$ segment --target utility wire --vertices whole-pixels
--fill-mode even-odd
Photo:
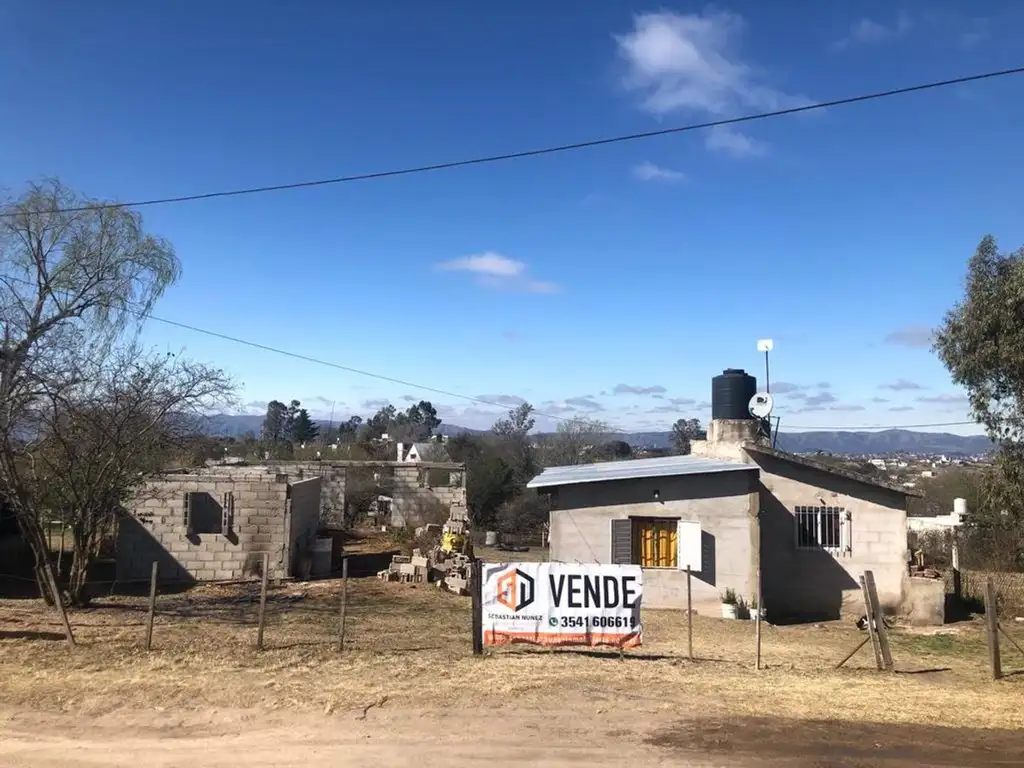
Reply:
[[[448,396],[508,411],[508,406],[483,399],[419,384],[327,361],[187,324],[138,312],[139,316],[176,327],[254,348],[337,369],[397,384],[419,390]],[[788,428],[812,431],[858,431],[975,425],[975,421],[957,421],[940,423],[901,425],[846,426],[792,426]],[[533,414],[554,420],[566,422],[573,419],[533,410]],[[617,434],[630,434],[647,431],[639,429],[631,430],[609,428],[609,432]]]
[[[157,316],[131,306],[141,306],[135,302],[125,302],[129,305],[124,310],[139,318],[152,321],[267,352],[276,354],[407,387],[417,390],[451,397],[482,405],[500,409],[506,412],[510,409],[508,405],[429,386],[329,361],[193,325]],[[534,409],[531,414],[559,421],[569,422],[571,418],[541,412]],[[7,275],[3,280],[21,283],[36,288],[35,282]],[[609,428],[609,431],[618,434],[630,434],[627,430]],[[49,293],[57,293],[53,289]]]
[[[830,100],[766,112],[755,113],[733,118],[689,124],[661,129],[532,149],[431,164],[322,179],[133,201],[122,203],[104,203],[59,209],[39,213],[66,213],[119,208],[131,208],[250,195],[404,176],[548,155],[724,126],[728,126],[876,100],[957,85],[999,78],[1024,73],[1024,66],[988,72]],[[21,214],[4,213],[0,218],[10,217]]]
[[[417,390],[446,396],[507,411],[509,405],[421,384],[333,362],[182,322],[160,317],[128,306],[127,311],[141,319],[145,319],[267,352],[411,388]],[[788,426],[786,428],[813,431],[857,431],[974,425],[975,421],[960,421],[941,423],[902,425],[846,426]],[[531,414],[556,421],[568,422],[574,419],[535,410]],[[631,430],[609,427],[608,432],[615,434],[631,434],[653,430]],[[5,280],[35,286],[32,281],[8,276]]]
[[[788,427],[788,429],[796,429],[810,431],[854,431],[882,430],[901,429],[913,429],[933,427],[945,427],[954,426],[977,425],[978,422],[967,420],[969,421],[960,421],[937,423],[892,425],[854,426],[803,426],[793,425]],[[781,431],[785,433],[786,429]]]

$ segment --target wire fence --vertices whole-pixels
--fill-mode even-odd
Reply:
[[[310,653],[355,654],[363,658],[416,658],[419,664],[473,654],[472,600],[443,591],[432,583],[395,583],[372,578],[329,578],[304,581],[268,582],[263,602],[261,579],[192,586],[161,584],[151,604],[148,582],[94,582],[92,606],[70,611],[70,622],[79,646],[99,649],[103,653],[132,655],[148,648],[154,653],[187,654],[195,659],[233,657],[243,660],[259,650],[271,654]],[[757,621],[742,619],[724,620],[719,613],[687,615],[686,611],[642,610],[643,645],[626,652],[629,656],[683,663],[725,663],[756,670],[781,667],[819,674],[833,673],[841,662],[846,669],[874,669],[867,626],[853,622],[777,627],[762,623],[760,646],[757,641]],[[984,633],[978,621],[952,635],[922,635],[885,621],[897,671],[927,670],[953,664],[966,665],[971,674],[985,678],[988,660]],[[59,614],[37,599],[0,599],[0,640],[64,641]],[[621,652],[613,649],[541,650],[553,660],[561,652],[616,656]],[[531,652],[539,649],[521,646],[491,650],[496,654]],[[1024,635],[1013,623],[1003,622],[1004,631]],[[1024,658],[1007,660],[1006,666],[1024,668]],[[33,587],[32,579],[17,577],[22,586]],[[39,592],[26,588],[24,598],[36,598]],[[0,576],[0,588],[12,583],[11,577]]]
[[[920,533],[911,537],[910,546],[921,565],[941,572],[948,593],[962,600],[967,609],[982,613],[987,581],[991,579],[994,585],[1000,615],[1013,618],[1024,615],[1024,534],[1011,530],[1001,530],[997,532],[975,531],[956,532],[948,530]]]

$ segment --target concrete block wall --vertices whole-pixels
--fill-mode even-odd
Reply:
[[[327,462],[314,462],[286,462],[264,466],[263,470],[270,475],[287,474],[290,482],[294,483],[314,478],[320,478],[320,498],[318,509],[328,510],[329,514],[326,522],[337,525],[341,523],[344,508],[346,488],[347,470],[345,466]]]
[[[227,470],[231,473],[248,478],[254,476],[274,477],[283,473],[293,483],[315,477],[321,478],[320,508],[331,511],[326,520],[328,524],[341,524],[349,470],[378,468],[382,476],[382,482],[392,499],[392,525],[420,525],[419,512],[422,505],[435,501],[444,506],[466,505],[466,475],[464,465],[450,464],[450,485],[420,485],[420,476],[422,471],[425,482],[429,483],[429,472],[414,463],[382,462],[312,462],[277,462],[265,465],[241,467],[218,467],[218,471]]]
[[[750,471],[627,480],[558,487],[550,522],[550,560],[560,562],[611,563],[611,520],[635,517],[650,517],[699,521],[702,529],[702,570],[692,572],[693,605],[699,614],[720,615],[721,594],[729,588],[748,601],[755,587],[755,552],[753,546],[758,498],[755,472]],[[686,574],[682,569],[648,568],[644,570],[644,607],[686,609]],[[656,489],[660,500],[653,500]]]
[[[768,611],[787,616],[809,615],[833,618],[863,614],[863,601],[859,579],[865,570],[872,570],[882,606],[892,612],[900,610],[905,595],[907,579],[906,497],[898,493],[823,471],[786,462],[777,458],[755,453],[751,456],[761,467],[763,590]],[[829,506],[842,508],[850,512],[850,552],[834,554],[823,550],[797,550],[794,511],[797,506]]]
[[[315,477],[304,480],[290,483],[290,523],[288,533],[290,560],[290,575],[295,576],[300,553],[308,549],[315,539],[320,519],[321,493],[321,478]]]
[[[189,580],[198,581],[237,579],[252,575],[247,570],[262,552],[270,552],[270,577],[279,579],[287,574],[289,563],[288,538],[289,516],[288,483],[253,479],[251,470],[247,480],[237,480],[239,473],[179,475],[151,482],[139,491],[133,504],[129,505],[131,516],[119,524],[117,550],[117,579],[122,580],[148,580],[153,559],[158,560],[162,580]],[[184,495],[188,492],[208,492],[219,504],[227,491],[234,493],[234,516],[229,536],[218,533],[203,533],[188,535],[184,514]]]
[[[393,479],[391,524],[397,526],[407,525],[417,526],[429,521],[423,520],[423,512],[435,505],[440,505],[443,510],[454,506],[466,506],[465,473],[459,465],[454,465],[450,475],[451,482],[459,485],[429,486],[429,470],[412,463],[395,465]]]

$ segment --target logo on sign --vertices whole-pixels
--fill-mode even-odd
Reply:
[[[520,570],[516,569],[505,574],[497,580],[497,602],[513,611],[519,611],[533,603],[535,596],[535,583],[533,578]]]

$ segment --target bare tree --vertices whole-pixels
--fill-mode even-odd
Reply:
[[[679,419],[673,425],[670,435],[673,450],[676,455],[687,455],[691,453],[693,440],[707,440],[707,433],[703,428],[699,419],[692,418],[690,419]]]
[[[610,432],[608,425],[601,421],[579,416],[559,423],[555,433],[546,437],[543,453],[545,466],[563,466],[587,463],[594,460],[592,456],[595,448],[605,442]]]
[[[68,365],[69,352],[79,359],[86,353],[101,357],[117,339],[137,324],[179,274],[181,268],[170,244],[144,232],[140,214],[83,198],[54,179],[31,185],[21,197],[0,206],[0,493],[7,497],[23,535],[34,554],[41,593],[59,601],[56,579],[40,522],[39,509],[30,470],[34,414],[57,390],[74,386],[78,364]]]
[[[70,529],[74,549],[67,594],[74,605],[84,605],[88,599],[85,590],[89,568],[99,554],[104,534],[112,530],[118,514],[143,485],[143,480],[163,472],[183,458],[201,429],[203,417],[214,409],[230,404],[234,385],[222,371],[166,354],[144,352],[136,343],[113,349],[105,358],[82,357],[78,369],[65,371],[73,383],[49,390],[35,408],[37,436],[28,455],[30,468],[27,474],[35,489],[34,497]]]
[[[513,469],[517,486],[524,487],[536,473],[536,459],[529,434],[536,424],[533,415],[534,407],[528,403],[523,403],[508,411],[507,418],[498,420],[493,424],[492,431],[498,440],[501,454]]]

